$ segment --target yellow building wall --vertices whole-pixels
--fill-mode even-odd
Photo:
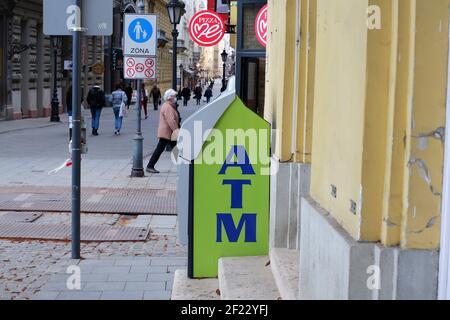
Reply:
[[[406,124],[411,128],[410,136],[406,140],[408,153],[407,190],[407,210],[403,218],[401,241],[402,246],[408,248],[432,249],[439,247],[442,179],[444,152],[443,135],[445,124],[448,51],[449,0],[434,0],[431,5],[429,1],[423,0],[415,0],[414,53],[412,96],[410,123]]]
[[[311,196],[339,222],[354,239],[361,241],[380,242],[387,246],[401,246],[405,248],[434,249],[439,247],[443,160],[448,54],[449,0],[434,0],[432,4],[427,0],[306,0],[288,1],[269,0],[268,74],[267,78],[265,116],[277,131],[275,153],[282,161],[312,162]],[[372,6],[380,8],[381,28],[373,30],[367,28]],[[296,50],[296,18],[300,27],[300,50]],[[336,187],[336,197],[332,193],[332,186]],[[295,109],[292,105],[296,91]],[[297,131],[293,140],[292,128]]]
[[[268,1],[268,18],[269,22],[268,27],[268,35],[267,56],[270,62],[267,64],[266,85],[265,112],[264,116],[272,125],[272,129],[276,129],[276,147],[274,151],[275,155],[282,161],[290,161],[294,157],[291,151],[292,131],[292,123],[293,87],[294,77],[293,73],[295,57],[295,31],[296,5],[295,1],[289,0]]]
[[[317,11],[317,0],[301,0],[299,8],[298,17],[300,17],[300,45],[298,69],[299,78],[298,83],[297,110],[297,128],[295,161],[305,163],[311,163],[312,145],[312,133],[313,117],[315,73],[316,35]]]
[[[361,184],[362,197],[359,204],[361,208],[360,233],[360,240],[369,241],[376,241],[380,240],[383,212],[387,210],[388,183],[390,174],[390,163],[392,151],[392,132],[395,101],[394,103],[397,51],[397,22],[398,0],[370,0],[368,5],[378,7],[381,14],[381,29],[368,29],[367,38],[367,54],[365,104],[361,107],[365,109],[363,139],[362,179]]]
[[[442,182],[443,150],[442,140],[431,137],[440,127],[444,127],[447,72],[448,34],[448,0],[436,1],[432,5],[425,1],[377,0],[351,5],[347,9],[341,8],[348,0],[330,2],[325,0],[318,0],[318,24],[312,167],[312,183],[311,194],[322,206],[330,212],[355,239],[363,241],[381,241],[386,245],[401,245],[408,248],[437,248],[439,244],[440,193]],[[382,29],[369,31],[365,26],[364,15],[369,5],[378,5],[382,14]],[[330,195],[330,185],[337,186],[337,198]],[[351,200],[357,204],[356,216],[349,209]],[[345,28],[350,27],[356,34],[349,38],[351,31]],[[329,25],[333,25],[333,32],[328,29]]]
[[[393,42],[391,46],[391,72],[389,91],[394,93],[389,95],[394,108],[388,118],[385,187],[380,240],[386,246],[400,245],[404,248],[427,249],[439,248],[443,155],[443,139],[438,135],[443,134],[445,118],[448,51],[448,0],[436,1],[431,5],[428,1],[392,0]],[[396,85],[392,89],[392,81]]]
[[[230,11],[230,24],[236,26],[237,24],[237,1],[233,1],[231,2]],[[238,47],[237,46],[237,35],[235,34],[230,34],[230,46],[234,48]]]
[[[312,170],[311,195],[325,209],[330,212],[339,223],[356,239],[361,239],[360,235],[362,192],[362,171],[365,104],[365,93],[367,57],[367,35],[366,12],[369,1],[361,0],[317,0],[317,26],[315,84],[312,157]],[[356,214],[351,212],[351,201],[357,203]],[[337,188],[336,198],[332,196],[332,185]]]
[[[157,70],[156,81],[145,81],[149,91],[154,84],[157,84],[162,92],[163,92],[172,87],[172,55],[170,52],[173,46],[172,35],[171,35],[173,27],[169,19],[166,6],[169,1],[167,0],[146,0],[146,12],[158,14],[158,28],[166,32],[166,38],[170,41],[164,46],[158,46],[157,51]]]

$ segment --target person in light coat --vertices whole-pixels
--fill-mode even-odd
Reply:
[[[147,166],[147,172],[156,174],[160,172],[154,168],[156,164],[167,146],[168,145],[175,147],[176,143],[176,139],[174,138],[179,129],[179,123],[180,121],[178,112],[176,108],[177,100],[177,92],[172,89],[168,89],[164,95],[165,102],[161,107],[158,131],[158,135],[159,141],[157,146]]]
[[[126,93],[122,90],[122,86],[119,84],[116,85],[116,90],[111,94],[112,106],[115,118],[115,135],[120,135],[120,133],[122,126],[123,117],[126,111],[126,106],[128,99]]]

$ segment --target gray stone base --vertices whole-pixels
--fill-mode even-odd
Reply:
[[[299,251],[297,250],[274,248],[270,249],[270,264],[274,279],[283,300],[298,300],[298,296],[299,270],[298,266],[299,262]]]
[[[271,192],[270,197],[271,201],[270,208],[270,244],[272,248],[279,248],[298,249],[300,237],[300,222],[301,212],[300,199],[309,195],[310,185],[310,165],[301,163],[279,163],[279,172],[271,177]]]
[[[281,298],[269,264],[269,257],[265,256],[257,257],[231,257],[219,259],[218,272],[218,277],[221,296],[221,300],[278,300]]]
[[[189,279],[187,276],[187,271],[184,269],[180,269],[175,271],[174,282],[173,284],[171,300],[220,300],[220,295],[218,279]]]
[[[319,207],[311,198],[303,198],[301,203],[302,217],[301,222],[299,295],[300,299],[365,299],[369,300],[386,299],[436,299],[439,254],[435,251],[419,250],[407,250],[399,248],[385,248],[378,244],[357,242],[324,210]]]

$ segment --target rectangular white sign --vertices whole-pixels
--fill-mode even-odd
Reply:
[[[125,79],[144,80],[152,80],[156,79],[156,58],[152,57],[134,57],[126,56],[124,60],[124,75]]]
[[[82,7],[81,9],[73,4],[73,0],[44,0],[43,5],[43,31],[45,35],[68,36],[73,35],[73,31],[68,28],[74,26],[78,14],[81,13],[81,19],[82,25],[78,27],[85,28],[84,35],[91,36],[111,36],[113,32],[113,0],[82,0]]]
[[[157,42],[157,15],[143,14],[124,14],[124,55],[129,56],[156,56]]]

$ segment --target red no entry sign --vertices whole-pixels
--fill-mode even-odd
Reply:
[[[152,59],[146,59],[145,64],[146,67],[150,68],[154,66],[154,60]]]
[[[136,65],[136,71],[140,73],[144,71],[145,68],[143,64],[141,63],[140,63]]]
[[[135,73],[135,69],[131,68],[128,68],[126,72],[127,76],[130,78],[134,78]]]
[[[212,11],[207,10],[203,10],[194,15],[191,20],[189,26],[189,31],[191,39],[199,45],[206,47],[213,46],[220,42],[224,36],[225,32],[225,25],[220,16],[216,13]]]
[[[256,36],[258,40],[261,44],[262,46],[266,47],[267,43],[268,21],[268,7],[266,4],[259,12],[256,18],[255,25],[255,30]]]
[[[154,57],[149,58],[147,57],[125,57],[125,79],[134,79],[151,80],[155,79],[156,75],[156,61]]]
[[[135,64],[135,60],[132,58],[127,58],[126,63],[128,67],[133,67]]]
[[[145,76],[150,79],[154,77],[154,70],[152,69],[146,69],[145,72]]]

